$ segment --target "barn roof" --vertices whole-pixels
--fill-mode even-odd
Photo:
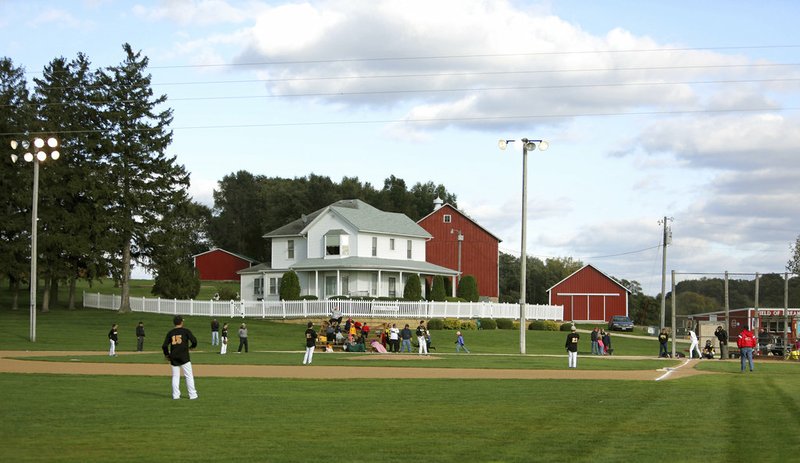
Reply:
[[[209,250],[192,256],[194,258],[207,254],[217,252],[223,252],[238,258],[249,262],[252,264],[259,262],[257,260],[235,253],[219,248],[213,248]]]
[[[476,221],[463,212],[448,203],[446,203],[441,206],[419,220],[417,222],[418,224],[435,214],[446,207],[451,209],[458,214],[471,222],[486,233],[499,242],[502,242],[502,240],[489,231],[484,227]]]
[[[591,264],[587,264],[582,267],[560,281],[549,288],[546,292],[550,292],[554,288],[558,286],[565,281],[569,280],[575,275],[579,273],[588,267],[590,267],[615,284],[619,286],[627,292],[631,294],[631,291],[614,278],[601,271]]]

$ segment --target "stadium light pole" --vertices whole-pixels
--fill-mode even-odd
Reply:
[[[55,137],[51,137],[46,140],[42,138],[37,137],[31,142],[24,140],[18,143],[15,139],[10,142],[12,150],[22,147],[24,161],[33,163],[32,217],[31,222],[31,260],[30,283],[30,342],[36,342],[36,290],[38,281],[37,264],[38,198],[39,168],[39,163],[45,161],[49,156],[54,160],[59,159],[58,141]],[[12,163],[16,163],[18,156],[15,152],[11,154]]]
[[[522,160],[523,158],[522,177],[521,246],[520,283],[520,354],[526,354],[526,262],[527,258],[526,249],[526,238],[527,232],[526,228],[527,214],[527,152],[537,150],[544,151],[548,149],[549,143],[544,140],[537,140],[522,138]],[[499,150],[505,150],[508,144],[517,141],[513,139],[501,139],[498,143]]]

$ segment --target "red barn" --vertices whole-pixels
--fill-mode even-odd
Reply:
[[[240,270],[248,268],[257,263],[255,260],[218,248],[214,248],[210,250],[193,256],[194,262],[194,267],[198,270],[200,280],[235,281],[240,281],[240,276],[236,273]]]
[[[597,322],[607,322],[614,315],[628,315],[628,296],[630,291],[615,280],[588,264],[548,289],[549,305],[564,305],[564,321]]]
[[[426,242],[426,261],[433,264],[460,271],[462,275],[471,275],[475,277],[480,296],[496,301],[499,293],[499,239],[470,218],[449,204],[442,205],[442,201],[437,198],[434,202],[434,211],[418,221],[418,224],[434,237]]]

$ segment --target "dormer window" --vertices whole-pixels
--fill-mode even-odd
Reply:
[[[349,256],[349,237],[344,230],[332,230],[324,235],[325,255],[328,256]]]
[[[443,217],[443,223],[451,223],[452,221],[452,216],[449,214],[444,214]]]

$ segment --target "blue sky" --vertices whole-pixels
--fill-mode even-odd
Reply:
[[[551,149],[529,154],[528,253],[541,258],[570,256],[592,264],[608,274],[642,283],[648,295],[660,290],[660,217],[672,217],[673,241],[668,250],[668,269],[683,272],[783,272],[800,227],[800,120],[800,43],[794,22],[800,15],[800,4],[792,1],[607,1],[342,0],[299,2],[269,1],[0,1],[0,54],[25,67],[31,80],[52,58],[86,53],[96,67],[115,65],[123,59],[122,44],[127,42],[150,58],[154,91],[167,95],[175,112],[173,145],[169,149],[191,173],[193,198],[210,206],[213,188],[224,175],[241,170],[269,176],[296,177],[314,173],[334,179],[352,175],[379,188],[391,174],[409,183],[434,181],[457,194],[459,208],[501,239],[502,251],[520,254],[521,156],[519,148],[499,151],[498,138],[544,138]]]

